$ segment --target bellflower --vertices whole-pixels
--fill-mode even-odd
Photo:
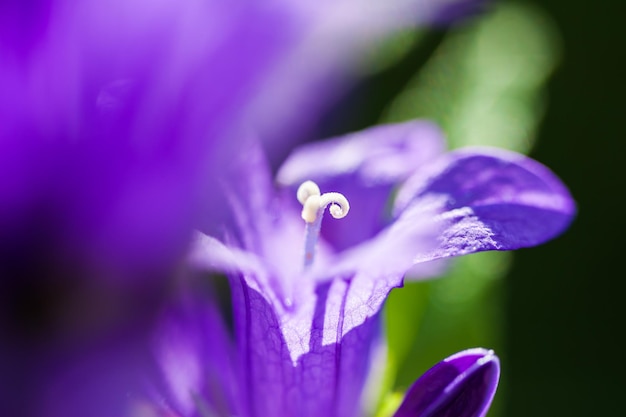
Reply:
[[[151,403],[181,416],[231,415],[246,416],[362,416],[362,394],[374,350],[380,335],[379,311],[391,289],[401,286],[405,272],[419,263],[487,250],[508,250],[540,244],[560,234],[572,220],[576,208],[566,187],[547,168],[525,156],[497,149],[463,149],[445,153],[439,131],[426,121],[383,126],[297,149],[278,172],[278,180],[288,192],[276,192],[260,152],[253,146],[246,147],[223,175],[233,218],[211,236],[200,233],[190,259],[198,269],[225,272],[230,281],[234,320],[234,341],[228,334],[210,304],[191,301],[166,314],[154,348],[163,378]],[[488,350],[462,352],[443,361],[417,381],[398,410],[396,416],[484,416],[498,380],[498,361]],[[398,186],[392,205],[385,202]],[[334,219],[323,219],[326,207]]]
[[[113,376],[123,362],[89,360],[93,343],[121,351],[141,338],[187,250],[194,226],[213,231],[223,217],[223,196],[217,180],[239,148],[240,129],[280,116],[281,121],[294,113],[311,115],[316,113],[301,101],[290,102],[290,114],[277,104],[290,94],[276,98],[277,84],[286,79],[300,85],[332,75],[343,52],[396,28],[396,17],[422,22],[417,4],[437,6],[438,1],[395,1],[384,7],[361,7],[361,1],[319,2],[280,0],[258,1],[186,0],[9,0],[0,2],[0,300],[0,366],[3,384],[0,403],[9,405],[8,415],[27,415],[42,402],[32,400],[49,389],[48,382],[69,367],[96,369],[102,381],[109,370]],[[326,57],[318,47],[302,48],[304,38],[319,46],[340,35],[337,52]],[[320,78],[316,72],[280,70],[297,60],[304,69],[312,62],[323,62]],[[276,105],[278,109],[256,114],[252,102]],[[82,381],[69,391],[74,392],[89,385]],[[332,25],[324,23],[332,13]],[[316,91],[316,100],[326,95]]]

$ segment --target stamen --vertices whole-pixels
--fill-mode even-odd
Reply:
[[[331,193],[326,193],[321,196],[321,205],[322,209],[326,207],[330,204],[329,212],[336,219],[340,219],[345,217],[348,213],[350,208],[349,203],[345,196],[339,193],[335,192],[329,192]]]
[[[307,267],[313,263],[315,255],[315,250],[319,236],[323,214],[326,207],[330,205],[329,211],[332,216],[337,219],[341,219],[347,215],[350,208],[348,200],[342,194],[335,192],[321,194],[319,187],[313,181],[306,181],[298,188],[297,195],[298,200],[303,206],[301,216],[306,223],[305,232],[305,247],[304,266]]]

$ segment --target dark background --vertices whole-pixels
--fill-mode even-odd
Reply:
[[[623,350],[624,312],[626,290],[623,267],[624,215],[622,211],[625,169],[626,73],[626,8],[624,2],[607,0],[592,3],[560,0],[543,0],[536,2],[552,16],[561,32],[564,50],[562,62],[548,85],[550,103],[535,146],[530,155],[552,168],[570,188],[579,206],[578,217],[568,232],[558,239],[534,250],[523,250],[516,254],[513,268],[508,278],[507,322],[508,392],[506,416],[590,416],[619,415],[623,410],[625,365],[621,358]]]

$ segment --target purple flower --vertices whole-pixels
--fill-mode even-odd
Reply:
[[[259,416],[361,416],[361,399],[373,352],[381,337],[379,311],[390,290],[401,286],[404,274],[418,263],[487,250],[508,250],[540,244],[565,231],[576,211],[568,190],[547,168],[522,155],[495,149],[466,149],[444,153],[439,131],[429,122],[414,122],[373,128],[353,135],[307,146],[294,152],[277,175],[289,193],[276,195],[258,148],[249,145],[224,175],[233,219],[211,237],[200,234],[191,258],[197,268],[225,272],[230,280],[234,318],[234,340],[228,335],[209,303],[186,302],[180,309],[166,315],[155,347],[164,378],[157,403],[184,416],[208,415],[207,409],[220,415]],[[483,416],[491,400],[498,378],[498,362],[491,352],[479,350],[461,353],[437,365],[410,389],[406,401],[398,411],[397,416]],[[388,217],[383,211],[395,186],[399,186]],[[296,189],[301,205],[293,204],[296,184],[312,179]],[[322,219],[327,204],[331,215],[342,220]]]
[[[38,0],[25,2],[13,0],[0,4],[0,121],[0,260],[1,276],[42,275],[61,266],[47,264],[38,271],[25,271],[24,263],[37,259],[51,259],[91,277],[122,281],[152,279],[181,260],[199,212],[204,212],[220,162],[236,143],[228,142],[251,92],[294,40],[294,26],[286,12],[256,2],[186,1],[159,0],[103,1]],[[64,270],[58,276],[76,272]]]

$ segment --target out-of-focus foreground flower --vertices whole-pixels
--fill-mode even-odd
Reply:
[[[145,0],[79,1],[66,0],[0,1],[0,371],[3,389],[0,398],[3,416],[39,414],[41,391],[57,371],[78,360],[79,353],[107,343],[130,343],[149,321],[187,247],[199,213],[219,213],[219,204],[210,205],[214,174],[220,170],[220,162],[238,145],[231,139],[246,103],[259,83],[294,40],[294,23],[286,11],[255,2]]]
[[[231,134],[253,89],[293,40],[293,23],[284,12],[246,0],[233,6],[221,1],[97,1],[41,0],[32,2],[4,1],[1,6],[0,130],[0,220],[3,278],[13,275],[37,275],[69,265],[96,279],[101,275],[120,281],[150,279],[182,254],[198,213],[218,209],[202,203],[201,192],[211,194],[214,175],[223,159],[234,147]],[[24,271],[26,262],[36,259],[55,260],[59,265],[43,265],[40,271]]]
[[[225,183],[233,217],[218,236],[200,235],[190,259],[197,269],[226,272],[230,282],[234,319],[234,340],[226,332],[210,302],[183,301],[180,308],[166,314],[154,349],[165,380],[153,398],[154,403],[180,415],[297,416],[361,416],[363,390],[380,333],[379,311],[392,288],[401,286],[404,274],[416,265],[427,261],[488,250],[508,250],[540,244],[560,234],[571,222],[576,208],[567,189],[547,168],[524,156],[496,149],[463,149],[445,154],[439,131],[429,122],[414,122],[381,126],[341,138],[306,146],[294,152],[278,173],[278,179],[290,192],[277,195],[257,147],[249,146],[233,164],[230,178],[237,180]],[[493,354],[481,351],[472,355],[461,354],[445,363],[459,365],[449,375],[441,363],[414,385],[397,416],[483,416],[494,393],[498,371]],[[395,186],[399,186],[390,215],[385,216],[385,204]],[[322,220],[326,205],[335,219]],[[291,204],[296,193],[301,206]]]

